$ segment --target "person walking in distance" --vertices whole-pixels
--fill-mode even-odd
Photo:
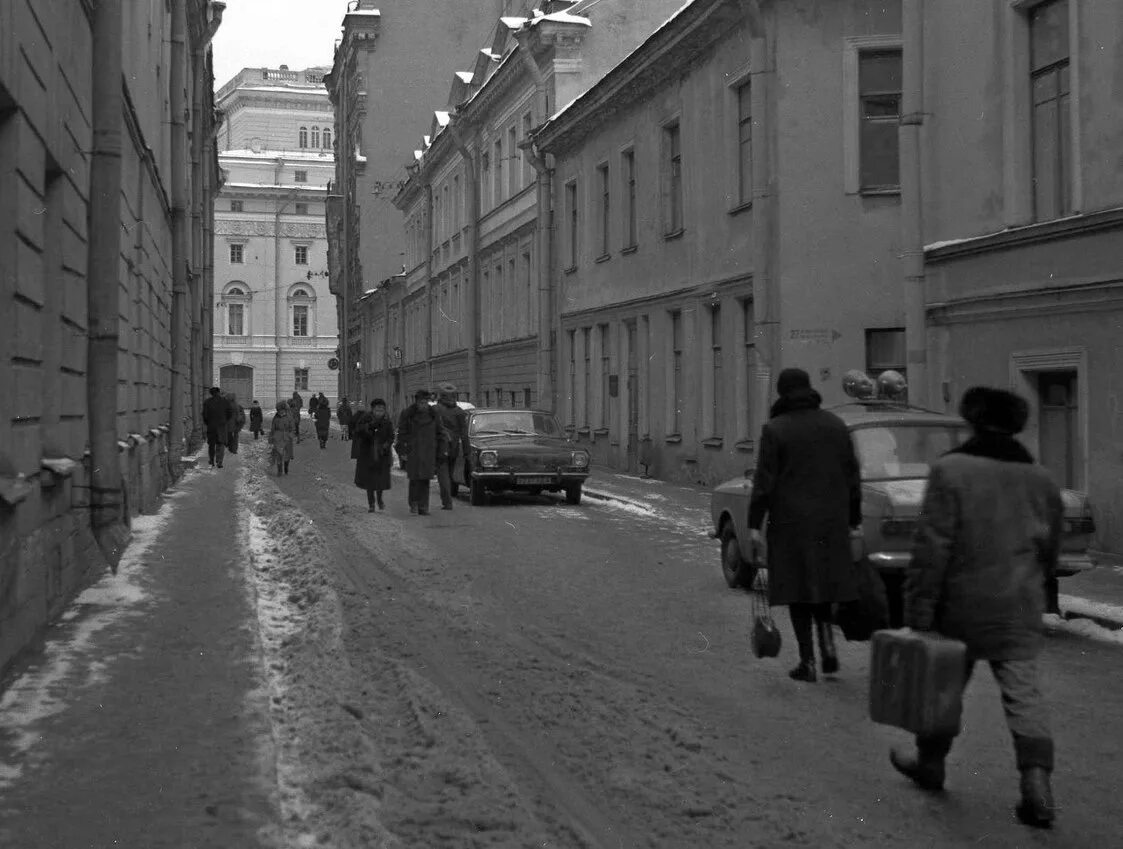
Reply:
[[[342,441],[349,441],[351,438],[351,424],[354,414],[347,398],[343,397],[339,402],[337,406],[337,418],[341,428],[341,437]]]
[[[456,399],[457,389],[451,384],[445,383],[438,386],[438,400],[436,409],[448,434],[449,446],[447,459],[439,464],[437,471],[439,490],[443,510],[453,510],[452,481],[452,473],[456,459],[462,451],[466,465],[465,479],[467,479],[467,464],[469,459],[468,420],[466,412],[458,406]]]
[[[329,437],[332,412],[329,402],[322,395],[318,398],[311,399],[315,402],[314,422],[317,436],[321,450],[325,449]]]
[[[238,452],[240,437],[240,431],[244,428],[246,421],[246,416],[244,408],[238,403],[235,393],[230,393],[226,396],[232,412],[229,430],[228,449],[231,454],[237,454]]]
[[[369,512],[385,509],[383,493],[391,488],[392,449],[394,442],[394,429],[383,400],[378,397],[371,402],[370,412],[359,410],[353,421],[354,433],[351,449],[351,457],[356,460],[354,484],[366,492]]]
[[[249,416],[249,422],[251,433],[253,434],[254,440],[258,439],[263,430],[263,411],[258,401],[253,399],[251,406]]]
[[[784,369],[778,379],[777,387],[780,397],[771,410],[771,417],[762,430],[748,518],[751,542],[755,555],[762,547],[761,527],[768,516],[767,557],[770,604],[788,606],[799,650],[800,663],[788,673],[795,680],[813,682],[817,679],[814,659],[813,622],[817,631],[822,672],[834,675],[840,668],[832,629],[831,605],[856,599],[858,592],[851,552],[850,536],[860,534],[862,514],[859,466],[848,429],[836,415],[820,409],[822,398],[811,386],[808,373],[800,369]]]
[[[289,473],[289,463],[293,458],[294,450],[293,446],[295,427],[291,403],[281,400],[277,405],[277,409],[271,423],[270,437],[271,447],[271,464],[275,466],[278,475]]]
[[[316,412],[319,405],[319,398],[314,392],[310,397],[308,404],[308,410],[310,418],[314,421]]]
[[[296,442],[300,442],[300,420],[301,412],[304,406],[302,397],[298,391],[294,390],[290,402],[293,415],[293,422]]]
[[[449,439],[438,412],[428,404],[431,394],[426,388],[415,392],[414,403],[403,411],[400,417],[397,436],[396,449],[402,460],[409,482],[409,502],[411,514],[429,515],[430,481],[437,472],[439,464],[447,459]]]
[[[1014,436],[1025,428],[1029,412],[1028,403],[1018,395],[998,388],[972,387],[962,397],[958,412],[972,426],[973,436],[931,465],[905,586],[905,625],[917,631],[933,631],[965,642],[969,676],[977,660],[988,661],[998,683],[1020,773],[1021,800],[1015,811],[1022,822],[1035,827],[1049,827],[1056,816],[1050,781],[1054,763],[1054,747],[1047,708],[1040,688],[1037,660],[1045,644],[1042,616],[1047,610],[1050,583],[1056,572],[1063,522],[1063,501],[1058,486]],[[889,756],[894,767],[926,790],[941,790],[945,780],[945,759],[953,743],[953,737],[917,738],[915,751],[897,748]]]
[[[222,468],[230,424],[233,414],[229,404],[218,387],[213,387],[209,390],[210,396],[204,403],[202,412],[203,420],[207,433],[209,466]]]

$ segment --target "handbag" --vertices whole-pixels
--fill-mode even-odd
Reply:
[[[756,658],[770,658],[778,656],[782,641],[781,635],[772,617],[768,594],[767,571],[759,567],[752,583],[752,607],[754,622],[750,639],[752,652]]]
[[[835,612],[835,620],[847,641],[868,641],[874,632],[889,627],[889,610],[888,597],[884,582],[868,557],[862,557],[853,563],[855,580],[859,594],[856,600],[840,603]]]

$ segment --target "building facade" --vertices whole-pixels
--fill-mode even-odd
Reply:
[[[117,562],[128,538],[129,516],[154,509],[160,493],[179,473],[181,455],[198,441],[204,387],[209,379],[209,291],[211,286],[210,211],[218,182],[210,41],[220,22],[223,4],[184,0],[155,4],[98,4],[77,0],[0,3],[0,334],[0,676],[86,582]]]
[[[1118,449],[1123,422],[1118,399],[1123,395],[1123,174],[1119,153],[1123,148],[1123,95],[1117,83],[1123,20],[1114,4],[1074,0],[1003,4],[991,9],[960,0],[938,10],[930,7],[917,34],[923,39],[925,134],[923,138],[926,301],[932,370],[929,399],[952,409],[964,389],[975,383],[1008,386],[1031,400],[1031,421],[1023,440],[1062,485],[1089,492],[1097,530],[1094,546],[1118,562],[1123,554],[1123,458]]]
[[[337,372],[329,367],[339,348],[336,308],[328,284],[326,217],[327,186],[334,174],[333,113],[323,79],[327,68],[311,68],[299,71],[281,68],[245,68],[216,93],[217,106],[225,114],[218,157],[226,181],[215,203],[214,382],[246,404],[255,398],[268,408],[297,390],[303,395],[319,391],[334,399],[338,390]]]
[[[843,400],[841,378],[849,368],[904,369],[905,322],[899,253],[900,207],[897,137],[902,54],[900,4],[868,2],[757,4],[720,0],[694,0],[589,91],[536,132],[535,141],[553,160],[559,404],[562,420],[600,463],[662,477],[712,484],[753,466],[756,436],[768,414],[778,370],[791,366],[805,368],[828,405]],[[862,100],[864,85],[877,85],[887,122],[876,126]]]

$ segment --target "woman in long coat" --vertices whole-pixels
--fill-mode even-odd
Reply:
[[[353,437],[350,456],[356,460],[354,484],[367,492],[368,511],[374,513],[376,509],[384,510],[383,492],[391,488],[392,447],[396,436],[383,399],[373,399],[370,412],[360,410],[351,421]]]
[[[263,410],[256,399],[252,403],[249,415],[249,422],[251,433],[253,433],[255,441],[263,431]]]
[[[321,449],[326,448],[326,443],[329,437],[330,423],[332,412],[329,404],[326,400],[317,402],[314,415],[315,427]]]
[[[800,664],[789,673],[794,680],[816,681],[811,622],[816,624],[823,672],[831,675],[839,670],[832,629],[831,605],[856,599],[858,591],[851,554],[850,533],[862,524],[859,466],[848,429],[836,415],[820,409],[821,397],[811,387],[808,374],[800,369],[784,369],[778,380],[779,401],[772,408],[772,418],[763,426],[747,524],[756,546],[764,519],[768,516],[767,557],[771,605],[788,605],[800,653]]]
[[[271,449],[271,464],[276,466],[277,474],[288,473],[289,469],[289,463],[293,458],[294,425],[290,405],[285,400],[277,403],[277,410],[272,420],[270,433]]]

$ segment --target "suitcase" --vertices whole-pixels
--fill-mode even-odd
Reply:
[[[876,631],[871,638],[869,709],[872,721],[903,729],[919,736],[956,736],[961,729],[962,699],[967,677],[967,656],[965,643],[930,632],[918,632],[903,629]]]

